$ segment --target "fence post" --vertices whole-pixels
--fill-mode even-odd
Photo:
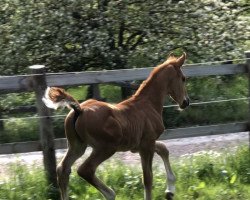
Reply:
[[[39,118],[39,126],[40,130],[39,132],[40,136],[40,140],[43,153],[43,158],[44,166],[46,173],[47,179],[50,186],[52,185],[51,191],[49,192],[50,198],[57,199],[57,197],[53,198],[54,195],[57,196],[57,189],[56,166],[56,159],[54,145],[54,135],[53,130],[50,110],[46,107],[42,101],[42,98],[44,94],[45,89],[47,88],[45,72],[45,66],[41,65],[34,65],[29,67],[33,75],[32,82],[33,89],[35,93],[36,99],[36,105],[38,114]],[[54,191],[52,190],[55,189]]]
[[[250,51],[246,51],[245,54],[247,60],[246,61],[247,70],[248,76],[248,95],[250,98]],[[248,105],[248,125],[249,141],[249,150],[250,148],[250,100],[249,98]]]
[[[1,108],[0,106],[0,137],[2,137],[4,133],[4,121],[1,120],[2,118]]]
[[[98,100],[103,100],[103,99],[100,94],[100,92],[99,85],[97,84],[92,84],[90,85],[89,85],[87,94],[86,99],[88,99],[92,98]]]

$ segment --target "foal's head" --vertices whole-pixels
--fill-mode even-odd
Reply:
[[[181,109],[185,109],[188,105],[189,107],[189,99],[187,93],[185,84],[186,80],[186,78],[183,73],[181,69],[181,68],[185,61],[186,57],[186,53],[183,53],[183,55],[179,57],[176,57],[171,54],[169,56],[166,62],[168,69],[169,67],[169,72],[171,73],[169,77],[170,77],[168,88],[169,95],[173,98],[174,101],[178,103]]]

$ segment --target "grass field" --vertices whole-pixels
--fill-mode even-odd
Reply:
[[[203,200],[250,200],[250,157],[249,148],[246,146],[238,149],[235,154],[229,153],[202,152],[180,158],[172,164],[177,178],[177,185],[175,200],[190,200],[194,199]],[[0,182],[0,200],[43,200],[48,199],[48,191],[53,192],[53,189],[47,187],[43,170],[41,166],[28,167],[19,163],[10,166],[8,178]],[[117,200],[143,200],[143,194],[142,175],[140,166],[126,165],[115,160],[113,163],[103,164],[98,171],[98,176],[116,191],[117,195]],[[73,169],[70,181],[70,198],[78,200],[104,200],[98,191],[79,178]],[[154,186],[153,190],[154,200],[164,200],[165,178],[164,170],[162,165],[154,165]]]

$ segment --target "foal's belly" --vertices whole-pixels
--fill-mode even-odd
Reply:
[[[122,138],[118,147],[118,151],[130,151],[134,153],[134,152],[138,152],[139,147],[141,142],[142,136],[142,132],[141,134],[138,130],[138,132],[134,132],[126,133],[126,132],[124,133]]]
[[[117,152],[124,152],[129,151],[133,153],[137,153],[139,151],[139,147],[132,147],[124,146],[120,146],[117,150]]]

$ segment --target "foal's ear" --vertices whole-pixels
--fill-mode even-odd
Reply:
[[[182,56],[179,57],[176,61],[176,65],[179,67],[181,67],[184,63],[186,59],[186,54],[185,51],[182,55]]]

